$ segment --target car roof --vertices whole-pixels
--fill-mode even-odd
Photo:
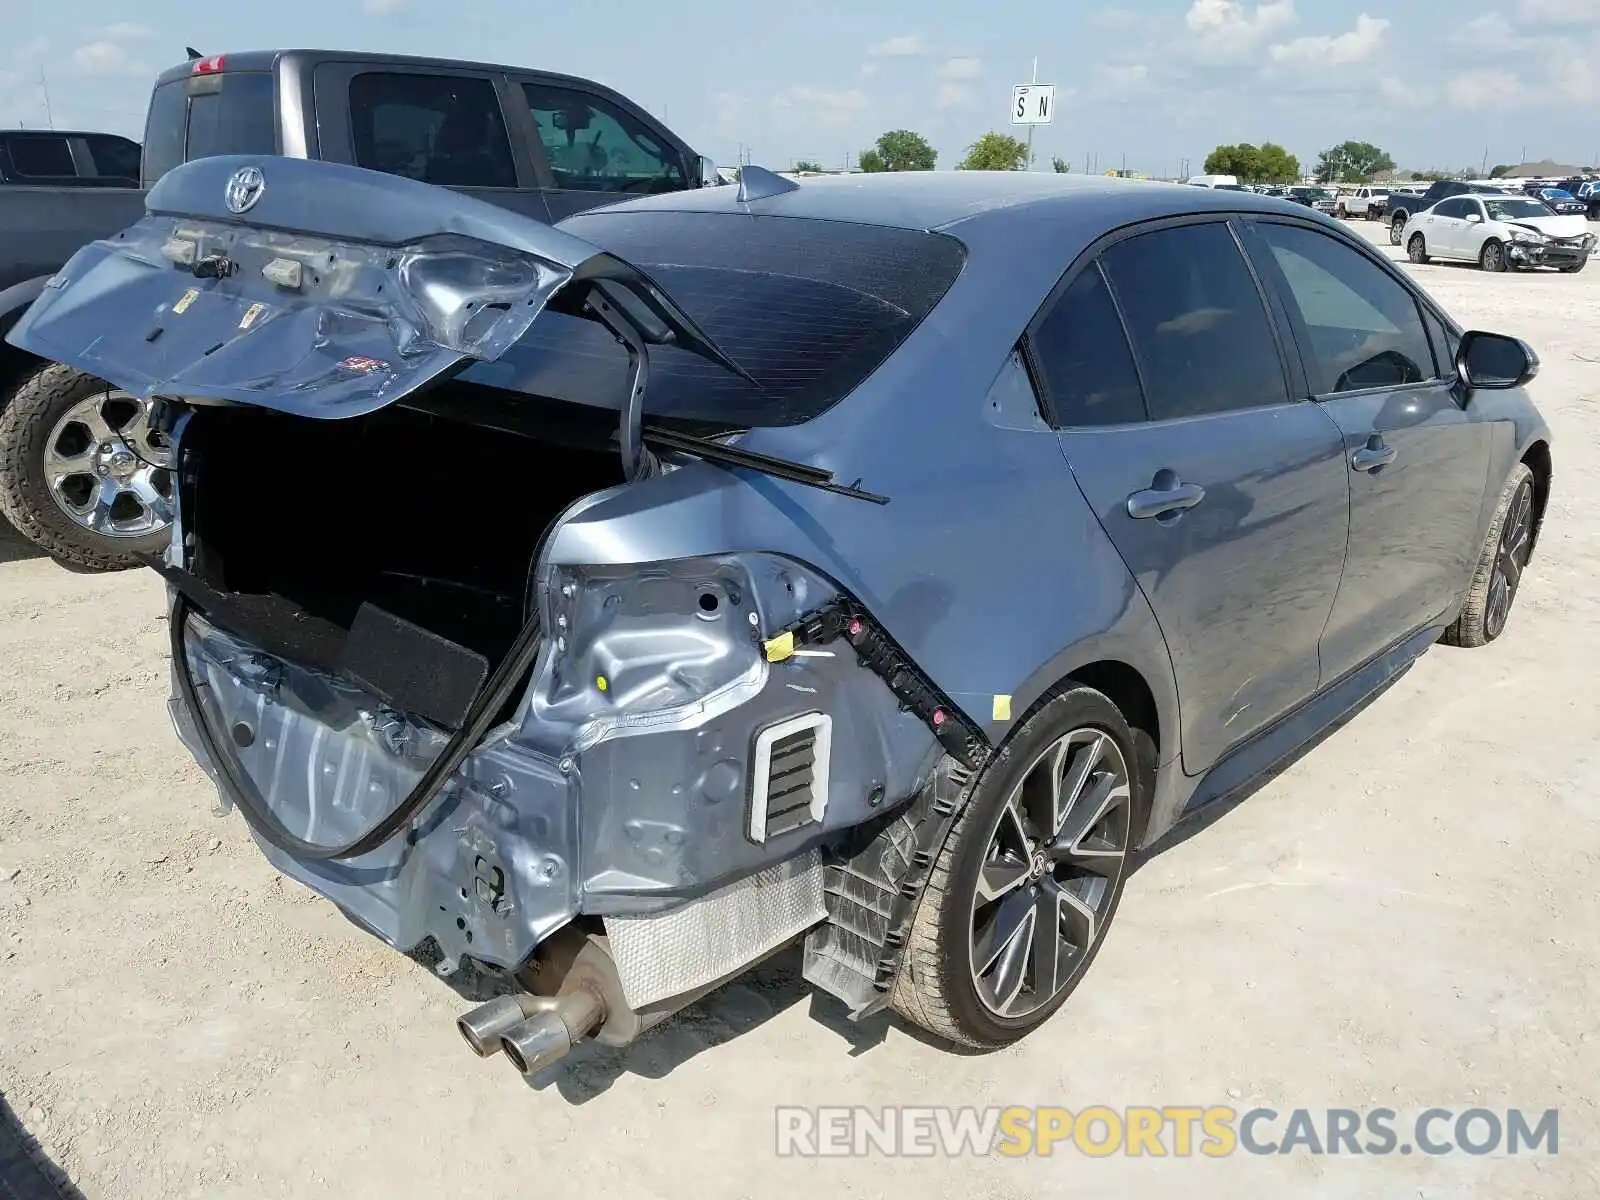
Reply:
[[[427,68],[472,69],[520,74],[535,74],[546,79],[610,91],[593,80],[526,65],[510,65],[470,60],[369,52],[307,48],[282,48],[271,50],[247,50],[235,52],[220,52],[207,58],[224,58],[226,72],[256,71],[265,72],[274,70],[279,62],[309,64],[328,62],[356,63]],[[186,78],[193,73],[195,59],[162,71],[156,85]]]
[[[1254,192],[1213,189],[1184,184],[1038,172],[929,171],[864,173],[806,179],[790,191],[741,204],[737,186],[712,187],[639,198],[593,210],[588,215],[654,211],[733,212],[839,221],[948,232],[972,232],[1004,215],[1025,211],[1033,218],[1060,218],[1063,222],[1108,227],[1165,216],[1209,212],[1307,213],[1303,207]]]

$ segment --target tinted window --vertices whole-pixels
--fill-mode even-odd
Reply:
[[[1282,402],[1288,398],[1279,356],[1258,289],[1228,228],[1221,222],[1179,227],[1141,235],[1113,245],[1102,259],[1123,312],[1142,373],[1150,416],[1157,420],[1240,409]]]
[[[138,181],[140,168],[140,148],[138,144],[123,138],[108,136],[89,136],[86,141],[98,175],[107,178],[115,178],[133,182]]]
[[[141,178],[147,187],[183,161],[187,114],[186,82],[181,80],[162,84],[154,89],[148,111],[142,157]]]
[[[961,243],[945,235],[890,227],[722,213],[616,212],[596,210],[563,221],[558,226],[641,267],[755,380],[754,384],[671,345],[651,348],[646,414],[726,427],[788,425],[810,420],[847,394],[884,362],[939,301],[959,273],[965,255]],[[610,334],[594,322],[547,311],[511,354],[468,377],[584,404],[616,408],[625,390],[627,355]]]
[[[22,179],[72,178],[77,174],[67,139],[63,136],[22,136],[12,135],[6,139],[13,174]]]
[[[191,85],[185,153],[185,161],[221,155],[244,154],[270,155],[277,153],[277,128],[273,77],[264,71],[197,77]]]
[[[1434,376],[1431,351],[1418,309],[1407,288],[1356,251],[1321,233],[1295,226],[1265,224],[1257,227],[1268,247],[1308,335],[1314,363],[1308,363],[1314,392],[1323,394],[1420,382]]]
[[[1463,197],[1457,197],[1440,201],[1433,209],[1434,215],[1443,217],[1458,218],[1465,217],[1469,211],[1475,211],[1471,200]]]
[[[599,191],[645,193],[686,188],[686,176],[681,156],[633,115],[608,101],[573,90],[546,85],[526,84],[523,89],[558,188]]]
[[[1433,348],[1436,365],[1436,376],[1441,377],[1449,377],[1455,373],[1455,357],[1460,339],[1450,331],[1444,323],[1430,312],[1425,312],[1426,322]]]
[[[1093,265],[1082,272],[1059,298],[1029,340],[1058,424],[1070,426],[1091,426],[1141,421],[1147,416],[1137,374],[1121,323],[1099,270]]]
[[[356,75],[350,86],[350,117],[356,160],[360,166],[443,186],[513,188],[517,183],[510,145],[495,88],[486,78],[373,72]]]

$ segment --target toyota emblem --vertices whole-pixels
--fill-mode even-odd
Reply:
[[[250,166],[236,171],[228,181],[225,191],[225,202],[229,211],[235,214],[243,214],[252,208],[259,200],[265,189],[265,180],[262,172],[258,167]]]

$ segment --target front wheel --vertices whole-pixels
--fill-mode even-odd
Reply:
[[[1417,233],[1412,235],[1407,246],[1408,260],[1414,264],[1423,265],[1427,264],[1430,260],[1426,250],[1423,234]]]
[[[891,1002],[902,1016],[952,1043],[992,1049],[1015,1041],[1042,1025],[1065,1001],[1087,973],[1120,902],[1141,820],[1143,797],[1134,740],[1124,717],[1106,696],[1092,689],[1077,686],[1054,697],[1023,724],[971,787],[963,809],[936,860],[914,917]]]
[[[63,563],[89,571],[117,570],[139,565],[138,554],[160,552],[168,544],[173,513],[172,449],[150,422],[151,402],[115,390],[104,382],[60,364],[46,364],[23,381],[0,414],[0,511],[21,535]]]
[[[1490,527],[1459,615],[1442,636],[1443,643],[1463,647],[1480,647],[1497,639],[1504,630],[1532,548],[1534,532],[1534,501],[1533,474],[1526,464],[1518,463],[1508,480]]]
[[[1487,272],[1502,272],[1508,269],[1503,247],[1499,241],[1491,240],[1484,244],[1480,252],[1479,260],[1481,269]]]

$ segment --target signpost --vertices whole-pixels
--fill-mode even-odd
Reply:
[[[1027,126],[1028,164],[1030,170],[1033,163],[1033,131],[1035,126],[1052,123],[1054,112],[1054,85],[1037,83],[1037,58],[1033,63],[1032,83],[1014,85],[1011,113],[1011,124]]]

